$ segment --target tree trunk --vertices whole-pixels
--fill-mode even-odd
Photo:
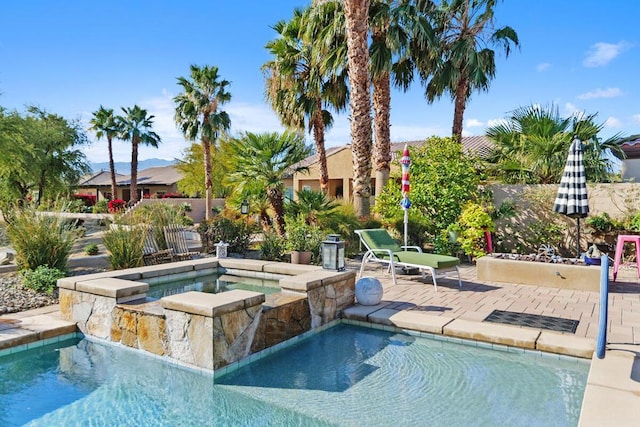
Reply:
[[[275,188],[268,188],[267,191],[267,196],[272,207],[274,211],[274,224],[277,232],[279,236],[285,236],[285,228],[284,207],[283,194],[279,189]]]
[[[138,161],[138,146],[139,140],[135,137],[133,137],[132,142],[132,152],[131,171],[130,194],[130,206],[138,202],[138,187],[137,183]]]
[[[322,101],[319,97],[316,101],[316,110],[313,119],[313,126],[315,146],[318,156],[320,180],[319,182],[321,191],[325,194],[328,194],[328,183],[329,179],[328,174],[324,135],[325,133],[324,123],[322,113]]]
[[[112,194],[111,198],[113,199],[117,198],[117,186],[115,174],[115,168],[113,156],[112,138],[108,136],[107,139],[108,143],[109,165],[110,174],[111,180],[111,194]]]
[[[360,217],[368,216],[370,211],[371,175],[372,166],[371,161],[372,141],[369,69],[368,34],[368,13],[370,4],[370,0],[343,0],[346,22],[348,61],[348,73],[351,91],[350,96],[351,126],[351,134],[353,158],[353,201],[356,214]]]
[[[391,153],[390,142],[390,74],[386,72],[373,79],[373,91],[374,125],[375,132],[374,145],[374,161],[376,174],[375,189],[375,196],[380,195],[388,180],[390,172]]]
[[[462,142],[463,119],[466,106],[467,96],[469,83],[467,78],[462,78],[459,82],[456,88],[455,106],[454,113],[454,118],[452,130],[452,137],[455,138],[457,137],[458,142]]]
[[[202,139],[205,173],[205,220],[208,221],[211,215],[212,193],[212,183],[211,154],[211,145],[209,139],[204,136]],[[205,120],[208,120],[208,117],[205,117]]]

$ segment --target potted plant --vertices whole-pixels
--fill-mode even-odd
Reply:
[[[300,215],[296,217],[288,219],[285,225],[287,243],[287,247],[291,252],[291,262],[295,264],[310,264],[314,256],[317,260],[320,249],[320,244],[322,240],[322,233],[318,227],[307,224],[304,217]]]

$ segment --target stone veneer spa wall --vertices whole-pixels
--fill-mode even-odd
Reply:
[[[314,266],[305,266],[240,259],[209,259],[190,261],[65,278],[59,280],[61,313],[64,319],[76,322],[79,330],[86,335],[115,342],[202,368],[214,370],[238,361],[252,354],[324,325],[340,317],[342,311],[354,303],[355,272],[329,272]],[[146,301],[149,285],[143,280],[169,274],[180,274],[186,277],[194,277],[197,273],[219,271],[229,274],[243,272],[255,277],[263,275],[281,275],[280,284],[281,292],[267,296],[261,293],[241,290],[234,290],[217,294],[190,292],[169,296],[157,301]]]

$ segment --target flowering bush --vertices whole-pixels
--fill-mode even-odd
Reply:
[[[91,194],[74,194],[72,197],[77,200],[82,200],[84,203],[84,205],[89,207],[95,205],[96,201],[96,196]]]
[[[162,196],[163,199],[168,198],[184,198],[184,195],[183,195],[179,193],[167,193]]]
[[[126,206],[126,202],[124,200],[118,199],[114,199],[108,202],[108,209],[110,213],[116,213],[121,211]]]

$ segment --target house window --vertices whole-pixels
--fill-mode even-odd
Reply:
[[[302,187],[302,191],[311,191],[311,186],[307,185],[303,185]]]

